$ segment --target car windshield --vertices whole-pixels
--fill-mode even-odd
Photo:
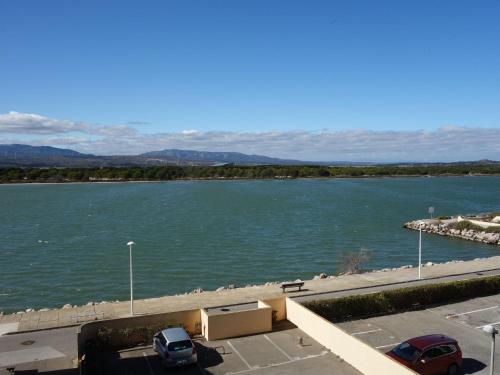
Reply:
[[[168,344],[168,350],[171,351],[178,351],[187,349],[192,347],[192,344],[190,340],[184,340],[182,341],[172,342]]]
[[[421,352],[418,349],[406,342],[401,344],[391,351],[399,357],[407,361],[413,362]]]

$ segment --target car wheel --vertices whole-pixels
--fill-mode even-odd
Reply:
[[[449,366],[447,373],[447,375],[456,375],[458,374],[458,370],[459,370],[457,365],[455,364],[453,364]]]

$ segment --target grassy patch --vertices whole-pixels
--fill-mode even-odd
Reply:
[[[478,231],[480,232],[485,230],[484,228],[471,222],[467,220],[463,220],[463,221],[458,222],[451,225],[453,227],[452,228],[460,230],[471,230]]]
[[[500,276],[452,282],[397,289],[365,295],[357,295],[327,300],[312,301],[303,305],[329,321],[335,322],[371,316],[392,314],[412,310],[424,308],[428,306],[444,304],[466,300],[472,298],[500,293]]]

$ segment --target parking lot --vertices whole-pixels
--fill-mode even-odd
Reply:
[[[462,349],[464,359],[463,374],[489,374],[489,367],[491,344],[491,336],[482,331],[482,327],[489,324],[495,325],[500,330],[500,295],[493,296],[478,298],[464,302],[437,307],[425,310],[352,321],[336,324],[341,328],[369,344],[378,350],[386,352],[399,343],[413,337],[435,333],[442,333],[457,339]],[[495,366],[495,374],[500,374],[500,366]],[[500,359],[500,355],[495,356],[496,364]]]
[[[169,373],[184,374],[302,374],[308,373],[346,375],[355,375],[360,373],[328,351],[297,328],[290,328],[263,334],[231,339],[207,342],[201,339],[195,340],[198,356],[198,365],[168,370]],[[150,347],[142,347],[131,350],[124,350],[109,356],[101,361],[101,371],[105,374],[165,374],[159,358]]]

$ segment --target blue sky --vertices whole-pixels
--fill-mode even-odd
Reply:
[[[353,160],[426,160],[500,158],[500,1],[182,1],[135,2],[119,1],[15,1],[0,2],[0,143],[21,142],[33,144],[48,144],[101,154],[140,152],[170,147],[263,153],[273,156],[327,160],[342,160],[338,145],[350,141],[353,152],[347,156]],[[482,134],[475,154],[474,145],[464,145],[464,134]],[[457,153],[453,157],[426,153],[441,146]],[[421,155],[407,149],[408,142],[422,144]],[[318,148],[318,140],[326,139],[322,148]],[[381,136],[385,143],[376,143]]]

